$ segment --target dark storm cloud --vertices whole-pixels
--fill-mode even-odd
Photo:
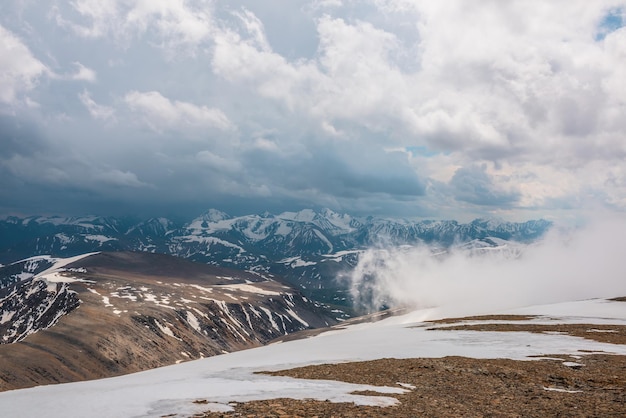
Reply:
[[[478,205],[486,206],[509,207],[515,203],[521,196],[517,193],[504,191],[495,184],[492,178],[486,171],[486,166],[471,166],[458,169],[455,173],[450,182],[452,188],[456,199],[462,201]]]
[[[389,153],[363,143],[349,145],[328,143],[321,147],[319,145],[313,146],[300,154],[283,156],[271,151],[255,149],[246,153],[246,165],[255,176],[268,179],[268,183],[279,185],[290,190],[312,190],[333,196],[352,197],[360,197],[370,194],[379,194],[392,197],[410,196],[414,197],[424,195],[424,187],[404,155],[399,153]]]
[[[48,147],[42,136],[43,134],[42,129],[37,123],[32,120],[24,119],[0,114],[0,143],[2,146],[2,156],[6,158],[15,155],[28,155],[39,151],[43,151]]]

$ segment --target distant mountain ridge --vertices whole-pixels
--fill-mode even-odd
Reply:
[[[165,218],[154,218],[142,221],[111,217],[10,217],[0,220],[0,263],[6,264],[37,255],[49,254],[64,257],[95,251],[139,251],[169,254],[204,263],[255,271],[270,275],[279,275],[321,300],[337,299],[336,290],[341,287],[336,280],[338,275],[355,265],[359,252],[374,246],[425,245],[445,249],[453,246],[468,245],[475,249],[496,247],[505,242],[529,243],[539,238],[553,225],[547,220],[535,220],[518,223],[488,219],[478,219],[468,223],[453,221],[421,221],[372,217],[355,217],[325,209],[318,211],[307,209],[297,212],[286,212],[276,215],[268,213],[233,217],[218,210],[212,209],[187,223],[178,223]]]

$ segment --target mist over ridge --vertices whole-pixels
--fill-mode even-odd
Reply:
[[[454,246],[447,250],[437,252],[427,246],[371,248],[362,253],[356,266],[345,278],[350,284],[355,303],[363,309],[371,311],[383,306],[394,307],[433,308],[445,315],[472,315],[525,306],[591,298],[626,296],[626,259],[622,251],[626,246],[626,220],[622,217],[610,217],[593,221],[585,226],[574,229],[553,228],[539,241],[525,246],[512,243],[478,252],[463,246]]]

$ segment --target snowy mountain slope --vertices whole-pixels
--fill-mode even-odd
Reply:
[[[59,257],[67,257],[96,251],[109,250],[120,250],[125,247],[122,239],[127,228],[128,220],[106,217],[32,217],[20,218],[11,216],[0,221],[0,251],[2,259],[11,262],[37,255],[53,254]]]
[[[79,218],[39,217],[22,218],[9,217],[0,221],[0,261],[6,263],[15,261],[19,252],[25,252],[29,256],[44,252],[66,256],[85,246],[90,246],[96,249],[157,250],[168,248],[172,252],[183,252],[187,249],[180,243],[199,241],[203,238],[214,237],[224,245],[236,249],[236,253],[249,252],[256,256],[274,257],[313,256],[368,247],[374,244],[387,244],[394,245],[428,243],[445,247],[457,243],[494,238],[510,241],[529,242],[540,237],[551,226],[550,222],[541,220],[516,223],[492,220],[476,220],[468,224],[460,224],[455,221],[415,221],[403,219],[355,218],[345,214],[338,214],[327,209],[317,212],[309,209],[298,212],[287,212],[277,215],[268,214],[233,217],[213,209],[184,225],[179,225],[165,218],[156,218],[139,222],[128,219],[89,217]]]
[[[285,369],[303,365],[386,358],[440,358],[448,356],[460,356],[482,359],[504,358],[519,360],[537,360],[548,355],[572,356],[572,361],[559,360],[566,367],[584,367],[585,356],[598,353],[626,356],[626,345],[599,342],[593,339],[552,332],[488,332],[444,329],[451,325],[426,322],[437,318],[436,311],[418,311],[372,323],[366,323],[343,327],[306,339],[276,344],[116,378],[73,384],[57,385],[0,393],[0,410],[14,417],[31,417],[45,415],[51,417],[123,417],[187,416],[209,410],[231,410],[229,402],[280,398],[315,399],[383,406],[398,403],[391,395],[417,389],[409,382],[393,387],[374,387],[331,381],[297,379],[255,374],[255,371]],[[484,322],[509,323],[532,325],[585,324],[589,332],[600,332],[609,325],[622,332],[626,324],[626,302],[587,299],[583,301],[531,307],[503,312],[509,315],[526,315],[521,318],[492,319]],[[366,396],[352,392],[370,390]],[[479,318],[465,323],[480,323]],[[560,389],[544,387],[544,391]]]
[[[32,277],[5,288],[0,295],[0,386],[2,390],[35,385],[107,377],[261,345],[280,336],[311,328],[327,326],[337,322],[327,312],[292,288],[256,274],[194,263],[169,256],[146,253],[101,253],[56,260],[53,266]]]
[[[493,248],[512,249],[513,255],[518,247],[540,238],[551,226],[550,222],[541,220],[516,223],[493,220],[476,220],[467,224],[450,221],[422,221],[368,217],[359,218],[325,209],[320,211],[305,210],[274,215],[268,213],[233,217],[225,213],[213,209],[183,225],[162,218],[139,221],[127,219],[88,217],[82,218],[35,217],[25,218],[10,217],[0,221],[0,263],[11,263],[18,259],[43,254],[67,257],[93,251],[142,251],[169,254],[199,262],[261,272],[268,275],[279,275],[298,287],[308,296],[324,302],[345,307],[351,304],[345,284],[337,278],[352,269],[361,251],[367,248],[407,245],[426,245],[443,250],[454,246],[464,247],[473,252],[489,250]],[[285,259],[294,260],[286,264]]]
[[[66,279],[59,275],[66,265],[80,260],[93,254],[86,254],[66,259],[54,259],[47,256],[30,258],[0,269],[1,271],[8,270],[8,274],[3,272],[3,286],[0,290],[0,344],[9,344],[18,342],[30,335],[54,326],[60,318],[72,312],[80,305],[80,301],[75,291],[70,289]],[[10,273],[19,268],[23,270],[19,273]]]
[[[30,279],[5,289],[0,294],[0,344],[8,344],[17,342],[38,331],[52,327],[63,316],[69,314],[81,304],[74,291],[70,290],[65,283],[49,283],[44,280]]]
[[[27,259],[14,262],[7,266],[2,266],[2,274],[0,277],[0,289],[31,278],[54,265],[54,263],[59,260],[47,255],[42,256],[35,256]]]

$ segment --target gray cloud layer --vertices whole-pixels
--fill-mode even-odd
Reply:
[[[237,212],[319,206],[354,212],[453,218],[493,215],[522,218],[529,216],[577,216],[578,211],[600,206],[622,211],[626,208],[626,81],[626,1],[478,2],[470,7],[463,1],[410,1],[406,0],[229,2],[200,0],[88,0],[40,2],[14,0],[0,5],[0,211],[7,213],[90,212],[194,213],[213,206]]]

